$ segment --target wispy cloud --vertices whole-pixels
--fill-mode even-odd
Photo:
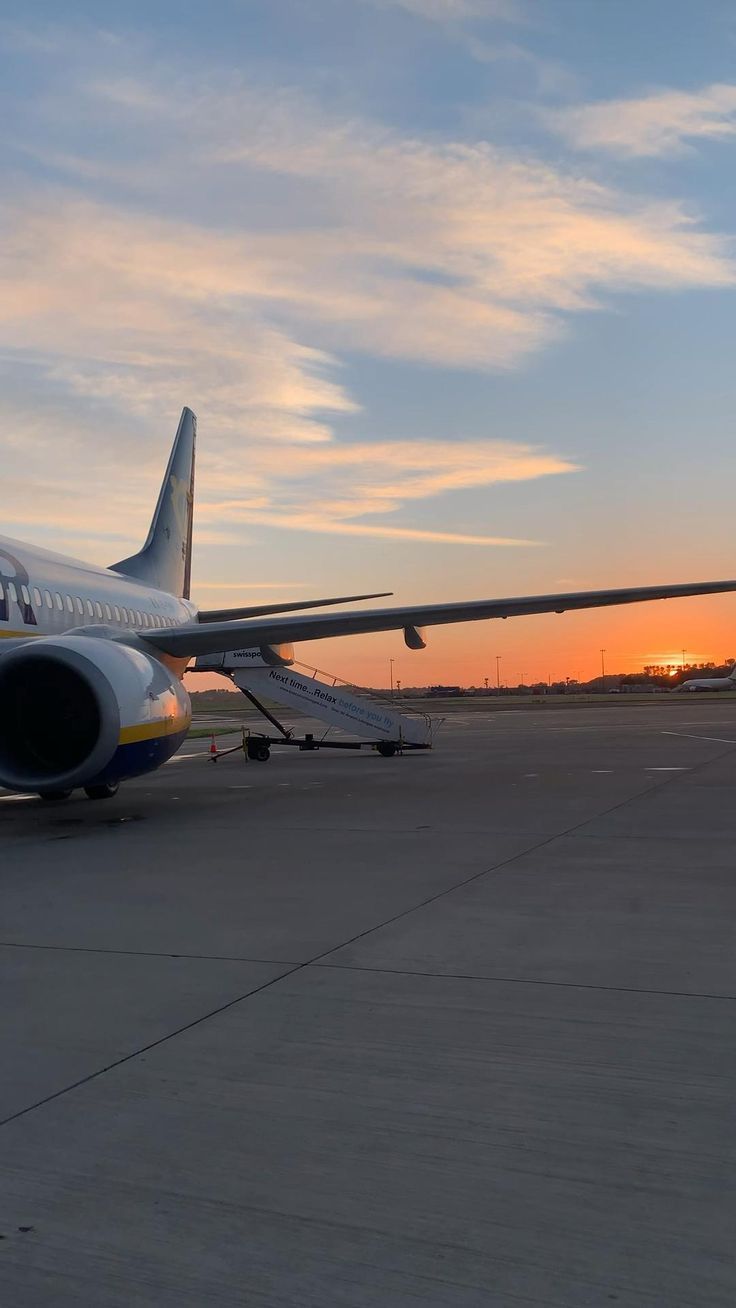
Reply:
[[[29,348],[35,334],[48,349],[55,308],[79,306],[73,320],[107,331],[116,323],[111,305],[121,299],[123,320],[114,340],[119,357],[111,370],[70,371],[70,383],[125,401],[128,379],[124,365],[167,333],[168,368],[136,369],[138,403],[146,403],[147,385],[166,374],[179,385],[178,353],[188,375],[196,353],[208,361],[202,389],[225,417],[269,393],[263,417],[284,412],[310,438],[322,436],[317,411],[348,411],[350,396],[327,376],[331,357],[347,347],[384,357],[479,369],[514,367],[566,330],[570,314],[603,305],[606,296],[636,287],[673,289],[731,284],[735,277],[726,241],[701,230],[679,202],[641,199],[479,141],[473,144],[415,139],[370,122],[328,114],[300,94],[242,83],[179,85],[182,77],[105,79],[99,72],[88,82],[82,107],[113,132],[126,123],[139,145],[134,158],[94,159],[130,202],[115,208],[68,196],[31,196],[16,211],[6,235],[8,269],[5,313],[21,324]],[[165,221],[144,212],[169,203],[172,193],[218,198],[218,221]],[[44,158],[78,189],[89,186],[75,150]]]
[[[273,591],[283,589],[304,589],[310,586],[309,582],[295,581],[224,582],[198,579],[198,587],[210,591],[249,591],[256,590]]]
[[[520,17],[523,10],[518,0],[364,0],[381,7],[402,9],[416,16],[427,20],[440,22],[476,18],[497,18],[517,21]]]
[[[464,525],[456,531],[404,520],[412,507],[450,492],[572,471],[571,461],[528,444],[503,442],[492,429],[484,441],[376,441],[364,430],[337,442],[336,427],[359,410],[340,360],[347,351],[447,368],[512,369],[567,330],[573,314],[603,307],[610,296],[634,288],[676,289],[733,284],[734,268],[726,241],[700,228],[678,201],[647,200],[484,142],[422,139],[362,118],[330,112],[293,89],[255,84],[234,73],[199,77],[188,67],[146,63],[139,50],[104,41],[88,48],[74,81],[33,109],[45,124],[20,130],[17,146],[43,163],[45,178],[16,186],[0,226],[0,351],[6,352],[6,380],[22,371],[36,412],[42,396],[51,397],[52,426],[20,420],[23,442],[5,472],[25,478],[36,512],[62,524],[65,486],[76,501],[69,456],[89,460],[104,480],[126,438],[132,470],[115,488],[119,508],[133,504],[130,531],[140,521],[140,472],[159,468],[161,424],[186,402],[199,409],[208,436],[201,468],[200,512],[213,536],[244,523],[386,538],[513,544],[516,540]],[[105,517],[86,497],[84,510],[104,533]]]
[[[360,536],[372,538],[439,543],[457,545],[474,545],[500,547],[525,547],[541,545],[540,541],[408,527],[391,524],[378,525],[331,519],[329,515],[314,511],[293,513],[288,516],[276,513],[248,514],[244,520],[282,529],[330,534]]]
[[[727,140],[736,135],[736,85],[716,83],[692,93],[665,88],[639,98],[610,100],[580,105],[546,113],[544,121],[576,148],[589,151],[604,150],[623,157],[675,155],[687,150],[692,142],[700,140]]]
[[[255,523],[283,529],[404,540],[437,541],[462,545],[519,546],[539,543],[530,540],[504,537],[483,532],[453,531],[415,527],[393,520],[378,524],[360,519],[398,514],[414,502],[425,501],[448,492],[575,472],[574,463],[524,444],[498,441],[462,441],[442,442],[419,441],[359,443],[326,447],[298,447],[291,451],[286,468],[277,451],[261,447],[252,452],[249,471],[251,493],[247,498],[231,497],[236,480],[229,466],[209,467],[209,498],[198,507],[204,521]]]

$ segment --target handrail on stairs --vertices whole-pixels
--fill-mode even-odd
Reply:
[[[355,693],[360,697],[367,698],[383,707],[410,716],[423,719],[427,725],[431,727],[432,719],[430,715],[414,707],[410,702],[403,698],[386,698],[369,689],[355,684],[311,664],[306,664],[298,660],[294,660],[292,665],[300,671],[316,680],[322,680],[334,687],[339,686]]]

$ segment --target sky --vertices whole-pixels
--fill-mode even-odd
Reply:
[[[141,545],[183,404],[198,412],[199,434],[193,596],[203,607],[389,589],[404,604],[735,576],[733,535],[736,284],[736,8],[723,0],[258,0],[120,0],[120,4],[0,1],[0,523],[3,533],[106,565]],[[431,630],[426,651],[409,652],[398,633],[303,645],[297,656],[349,679],[386,686],[390,659],[402,684],[467,683],[509,681],[592,676],[601,668],[630,672],[652,661],[720,659],[736,651],[736,600],[728,596]]]

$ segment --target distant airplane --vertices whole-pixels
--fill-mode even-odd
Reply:
[[[680,691],[703,691],[736,690],[736,664],[729,673],[726,677],[696,678],[681,683],[676,689]]]
[[[290,642],[400,629],[409,649],[424,648],[424,626],[599,607],[736,590],[736,579],[671,585],[303,615],[296,612],[381,595],[355,596],[202,611],[190,601],[196,417],[184,408],[148,536],[142,551],[108,568],[100,568],[0,536],[0,787],[36,793],[46,799],[63,799],[81,787],[91,799],[112,797],[122,780],[153,771],[172,757],[183,741],[191,723],[191,705],[181,680],[192,656],[256,648],[267,662],[279,665],[291,660]]]

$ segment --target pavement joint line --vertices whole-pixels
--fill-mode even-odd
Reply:
[[[492,873],[500,872],[518,860],[535,853],[558,840],[574,834],[581,828],[598,819],[609,815],[627,804],[669,784],[680,778],[681,774],[676,777],[668,774],[666,778],[659,780],[601,811],[590,818],[586,818],[562,831],[547,836],[523,850],[468,877],[454,885],[432,895],[419,903],[396,914],[381,924],[371,927],[311,960],[305,966],[309,966],[370,935],[375,931],[379,931],[412,913],[420,910]]]
[[[635,793],[611,805],[598,813],[544,839],[492,866],[474,874],[460,882],[429,897],[420,903],[395,915],[383,923],[365,930],[351,939],[310,961],[313,964],[364,938],[453,893],[464,888],[483,877],[507,868],[520,859],[535,853],[556,841],[574,835],[584,827],[623,808],[631,802],[683,779],[683,773],[670,773]],[[713,759],[705,760],[702,764],[689,770],[689,775],[715,762],[731,751],[722,751]]]
[[[689,733],[669,731],[663,731],[660,733],[669,736],[676,736],[682,738],[692,739],[736,745],[736,740],[732,739],[719,738]]]
[[[278,982],[303,970],[369,934],[386,926],[448,893],[482,877],[513,860],[509,859],[500,864],[485,868],[445,891],[433,896],[350,938],[325,950],[300,964],[289,968],[267,982],[188,1022],[144,1046],[138,1048],[58,1090],[0,1120],[0,1128],[52,1102],[66,1094],[158,1047],[230,1009],[236,1005],[262,992]],[[554,836],[537,843],[528,852],[550,843]]]
[[[514,855],[480,871],[373,926],[295,966],[287,967],[282,973],[192,1020],[75,1081],[0,1120],[0,1128],[7,1125],[120,1067],[142,1055],[199,1026],[292,976],[313,966],[322,964],[324,960],[350,945],[469,885],[494,872],[499,872],[525,856],[534,853],[560,839],[575,833],[581,828],[624,807],[631,802],[682,779],[684,773],[671,774],[603,810],[597,814],[543,839]],[[688,775],[708,766],[732,751],[724,750],[691,770]],[[335,971],[341,965],[334,964]]]
[[[643,798],[653,792],[693,776],[732,753],[732,750],[728,749],[719,752],[712,757],[704,760],[699,764],[692,765],[685,769],[675,772],[659,773],[662,779],[654,782],[637,793],[626,798],[590,818],[584,820],[576,826],[560,833],[558,838],[577,833],[579,829],[607,816],[630,803]],[[736,746],[736,741],[723,742]]]
[[[268,989],[275,984],[312,966],[340,950],[445,896],[454,890],[462,888],[488,874],[501,869],[522,855],[521,853],[499,863],[483,869],[451,887],[373,926],[295,966],[289,968],[267,982],[227,1002],[149,1043],[132,1051],[81,1078],[0,1120],[0,1128],[42,1107],[135,1059],[139,1056],[158,1047],[232,1008],[236,1005]],[[522,853],[531,853],[549,844],[559,836],[554,835],[537,842]]]
[[[351,971],[443,980],[467,980],[482,983],[545,986],[573,989],[679,998],[687,998],[736,1002],[736,995],[659,989],[644,987],[621,986],[580,982],[571,982],[548,979],[429,971],[366,965],[317,962],[310,965],[318,968],[339,971]]]
[[[195,1028],[214,1017],[218,1016],[252,996],[268,988],[276,982],[301,970],[306,964],[300,964],[285,971],[277,976],[245,993],[234,998],[151,1042],[128,1053],[106,1065],[69,1084],[33,1103],[22,1108],[0,1120],[0,1127],[8,1125],[14,1121],[56,1100],[70,1092],[83,1086],[111,1071]]]
[[[638,832],[614,833],[606,832],[604,836],[593,833],[578,832],[573,834],[575,840],[598,840],[606,842],[629,841],[644,841],[664,843],[692,844],[726,844],[733,851],[733,838],[723,833],[698,833],[694,835],[680,835],[658,834],[650,835]]]
[[[70,945],[43,944],[31,942],[0,940],[0,948],[34,949],[55,952],[68,952],[137,957],[161,958],[170,960],[211,961],[231,962],[289,967],[298,967],[302,964],[294,960],[252,958],[245,956],[229,956],[194,954],[183,952],[154,951],[80,946]]]

